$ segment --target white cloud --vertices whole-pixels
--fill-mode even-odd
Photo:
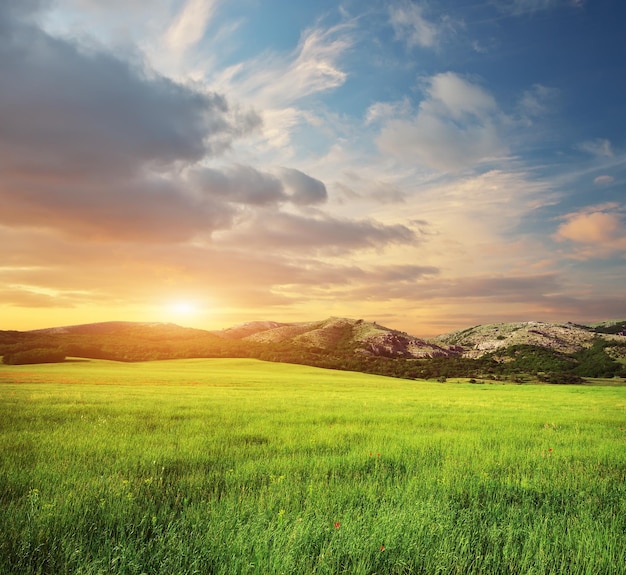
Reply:
[[[165,41],[169,48],[175,53],[180,55],[193,46],[202,39],[208,24],[215,10],[217,0],[188,0],[183,6],[175,20],[168,29],[165,34]]]
[[[302,35],[296,49],[289,55],[272,52],[265,53],[255,58],[226,69],[214,79],[213,84],[222,90],[235,91],[243,98],[247,99],[264,108],[274,109],[291,106],[296,102],[308,96],[333,89],[343,84],[348,76],[337,63],[342,55],[353,43],[347,32],[348,26],[342,25],[325,29],[317,27],[306,30]]]
[[[263,123],[263,134],[251,144],[255,150],[281,150],[282,156],[278,162],[288,161],[292,154],[292,134],[296,130],[315,121],[315,116],[308,111],[304,99],[334,89],[346,82],[347,74],[338,63],[344,53],[353,43],[348,23],[327,28],[315,27],[304,31],[296,48],[291,53],[266,52],[246,61],[227,68],[211,77],[211,87],[221,92],[235,93],[240,100],[262,111]]]
[[[394,119],[384,124],[377,141],[380,150],[406,161],[420,162],[433,169],[445,171],[454,171],[506,154],[506,149],[498,134],[499,112],[495,99],[481,87],[453,73],[449,72],[437,75],[429,79],[426,95],[413,119]]]
[[[423,15],[423,7],[416,3],[405,1],[389,8],[390,17],[390,22],[393,27],[396,34],[396,38],[404,40],[409,48],[417,46],[428,48],[434,47],[437,43],[441,30],[439,26],[434,23],[427,20]]]
[[[430,99],[423,106],[443,106],[448,114],[455,119],[462,119],[468,116],[486,117],[497,109],[496,102],[492,96],[479,86],[470,82],[451,72],[436,75],[430,79],[430,87],[427,91]]]
[[[368,109],[365,116],[365,125],[370,125],[381,121],[400,116],[407,116],[411,111],[411,106],[407,97],[402,100],[397,102],[377,102],[371,105]]]

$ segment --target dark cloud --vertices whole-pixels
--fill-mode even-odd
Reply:
[[[223,201],[253,205],[263,205],[274,204],[287,199],[281,181],[273,175],[259,171],[249,166],[237,165],[227,169],[220,170],[205,168],[194,170],[190,175],[190,182],[204,194],[216,197]]]
[[[327,199],[327,191],[325,185],[320,181],[296,169],[284,168],[281,171],[282,180],[286,188],[290,193],[289,195],[290,199],[294,204],[303,205],[308,205],[324,203]]]
[[[203,232],[208,232],[230,226],[234,212],[229,206],[212,201],[208,198],[196,198],[184,190],[180,184],[158,175],[122,179],[111,177],[104,181],[49,180],[41,181],[36,178],[16,178],[11,182],[0,183],[0,195],[4,206],[0,213],[0,221],[6,225],[36,228],[51,228],[61,230],[64,234],[99,241],[124,240],[158,242],[186,241]]]
[[[325,185],[320,181],[298,170],[285,168],[280,169],[280,177],[261,171],[249,166],[237,165],[227,168],[218,169],[206,168],[198,168],[189,173],[189,182],[202,193],[227,202],[260,206],[289,202],[296,205],[307,205],[323,203],[327,198]]]
[[[320,251],[338,254],[348,251],[368,248],[381,249],[391,244],[414,244],[419,239],[413,230],[403,225],[387,225],[368,220],[356,220],[338,219],[321,213],[317,218],[287,213],[263,211],[258,214],[244,226],[232,232],[225,239],[226,244],[251,245],[258,249],[273,250],[284,252]]]
[[[114,169],[116,174],[134,172],[146,165],[162,168],[177,162],[194,162],[209,154],[220,153],[239,134],[249,128],[245,121],[238,125],[232,122],[226,101],[221,95],[199,93],[159,76],[144,71],[106,53],[82,50],[75,45],[51,37],[32,25],[16,24],[12,34],[0,36],[0,73],[4,79],[0,99],[2,168],[9,171],[35,170],[44,174],[75,173],[91,175],[105,175]]]
[[[229,225],[232,209],[207,197],[200,199],[187,193],[177,171],[181,167],[222,152],[237,138],[253,129],[259,122],[257,115],[230,109],[223,95],[195,91],[103,52],[84,48],[64,40],[51,37],[34,24],[18,17],[28,13],[38,3],[30,2],[19,10],[0,5],[0,75],[3,79],[0,101],[0,222],[10,225],[62,229],[65,233],[100,239],[118,237],[138,240],[179,241]]]

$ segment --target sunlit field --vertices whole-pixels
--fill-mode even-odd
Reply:
[[[79,360],[57,365],[0,366],[0,573],[5,574],[330,574],[626,574],[626,387],[444,383],[404,380],[249,360],[185,360],[128,364]]]

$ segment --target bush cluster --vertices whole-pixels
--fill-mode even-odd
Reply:
[[[43,363],[57,363],[64,362],[66,358],[65,353],[59,349],[41,348],[37,348],[28,350],[5,354],[3,357],[3,363],[10,365],[36,364]]]

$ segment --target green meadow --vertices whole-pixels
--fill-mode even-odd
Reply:
[[[611,386],[563,386],[411,381],[252,360],[202,360],[125,363],[82,360],[50,365],[0,366],[0,572],[4,575],[53,574],[188,575],[195,574],[564,574],[626,574],[626,388]]]

